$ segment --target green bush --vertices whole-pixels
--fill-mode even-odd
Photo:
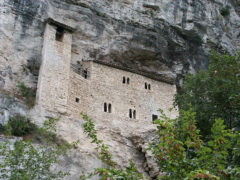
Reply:
[[[183,85],[178,93],[175,98],[175,102],[178,107],[183,110],[189,110],[189,104],[191,104],[195,113],[196,111],[196,119],[197,127],[200,129],[202,137],[207,139],[207,138],[211,133],[211,128],[216,118],[220,118],[224,120],[227,128],[230,129],[240,130],[240,95],[239,91],[240,87],[240,53],[236,56],[231,56],[227,54],[221,55],[213,51],[210,59],[210,63],[208,71],[201,70],[198,74],[190,74],[186,76]]]
[[[10,127],[10,131],[12,135],[17,136],[22,136],[26,135],[31,134],[35,131],[37,130],[37,126],[36,125],[32,123],[30,119],[25,117],[26,116],[22,116],[18,114],[18,115],[15,116],[10,118],[8,125]]]
[[[230,6],[227,6],[223,7],[220,11],[221,15],[225,17],[229,16],[230,14]]]
[[[196,113],[191,110],[186,111],[180,110],[180,115],[175,119],[169,119],[161,110],[162,116],[153,122],[157,125],[157,132],[158,140],[149,144],[149,148],[154,154],[158,164],[160,172],[161,171],[166,173],[158,179],[184,179],[188,180],[197,179],[211,179],[215,180],[226,179],[240,179],[240,167],[237,161],[238,161],[240,149],[239,143],[240,141],[240,137],[238,132],[234,132],[226,128],[222,119],[216,119],[211,128],[211,134],[209,140],[204,142],[199,134],[200,132],[196,125],[196,121],[195,119]]]
[[[70,174],[68,171],[53,171],[51,167],[59,162],[59,157],[66,154],[66,152],[72,148],[77,145],[78,141],[66,146],[66,144],[56,144],[52,143],[52,139],[48,139],[49,135],[56,134],[56,123],[58,119],[51,118],[50,120],[45,121],[44,125],[45,126],[37,130],[41,131],[42,136],[45,137],[47,142],[43,145],[37,144],[33,144],[32,141],[16,140],[14,144],[10,141],[6,140],[0,142],[0,155],[1,159],[0,164],[0,179],[19,180],[42,180],[63,179]],[[33,124],[21,116],[17,116],[19,117],[10,122],[15,123],[21,126],[20,131],[25,132],[30,132],[33,130],[32,126]],[[20,125],[23,122],[24,126]],[[19,127],[14,130],[19,130]],[[7,126],[11,125],[9,123]]]
[[[20,95],[21,96],[23,97],[25,102],[28,106],[30,108],[34,106],[35,102],[36,95],[36,91],[35,90],[31,88],[26,86],[22,81],[21,83],[20,83],[17,85],[18,91]]]

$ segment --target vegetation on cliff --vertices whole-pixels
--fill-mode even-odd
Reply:
[[[61,179],[69,174],[69,172],[57,171],[56,172],[51,169],[55,164],[59,162],[59,158],[63,155],[70,149],[75,146],[76,141],[71,145],[62,140],[62,143],[56,143],[56,124],[59,119],[51,118],[44,122],[43,128],[39,128],[34,124],[27,118],[23,116],[18,115],[10,120],[8,124],[4,128],[4,132],[7,138],[0,143],[0,179],[23,180],[55,179]],[[11,134],[16,135],[22,137],[17,139],[15,137],[13,140]],[[35,142],[33,145],[33,141]]]
[[[97,136],[97,131],[93,122],[87,115],[83,114],[82,115],[83,119],[87,122],[84,123],[84,132],[87,133],[88,137],[90,137],[93,143],[97,145],[96,149],[99,157],[107,166],[106,168],[99,168],[95,169],[95,173],[93,173],[86,177],[87,176],[82,175],[80,179],[87,179],[91,177],[95,174],[96,175],[98,175],[100,180],[113,179],[126,179],[128,180],[143,179],[143,174],[140,173],[135,166],[135,164],[130,160],[129,159],[130,164],[126,169],[118,168],[120,167],[112,158],[112,154],[108,151],[109,147],[104,144],[103,140],[99,140]]]
[[[159,166],[159,170],[165,173],[158,179],[187,179],[191,180],[196,179],[240,179],[240,166],[239,162],[240,154],[240,133],[227,129],[222,119],[216,119],[211,129],[211,133],[209,136],[208,141],[204,141],[196,124],[196,114],[191,107],[191,109],[186,111],[180,110],[179,118],[173,119],[169,119],[162,111],[162,116],[154,122],[157,124],[157,133],[158,137],[157,141],[150,144],[149,150],[153,151],[154,154]]]
[[[210,65],[208,71],[201,70],[198,74],[190,74],[186,76],[184,83],[180,92],[176,96],[175,101],[179,108],[184,110],[188,110],[190,104],[192,107],[194,112],[196,112],[196,122],[201,134],[203,138],[207,139],[211,132],[211,128],[216,118],[221,118],[224,120],[225,124],[228,129],[240,130],[240,52],[237,57],[226,54],[222,56],[214,52],[213,52],[210,58]]]
[[[35,104],[36,92],[37,91],[33,89],[29,87],[28,87],[22,82],[21,82],[17,85],[18,95],[22,98],[23,98],[24,101],[29,108],[32,108]]]

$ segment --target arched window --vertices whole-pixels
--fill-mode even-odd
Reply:
[[[129,109],[129,118],[132,118],[132,109]]]
[[[111,113],[112,111],[111,104],[108,104],[108,112]]]
[[[128,77],[127,79],[127,84],[129,84],[130,83],[130,79]]]
[[[126,80],[124,76],[123,78],[123,81],[122,81],[124,85],[126,82]]]
[[[145,83],[145,89],[147,89],[147,83]]]
[[[133,118],[136,119],[136,110],[134,110],[133,113]]]
[[[148,89],[151,90],[151,86],[152,85],[148,84]]]
[[[107,103],[104,103],[104,112],[107,112]]]

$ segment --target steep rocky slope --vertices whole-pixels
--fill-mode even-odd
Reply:
[[[176,77],[177,86],[181,84],[183,76],[188,72],[196,72],[208,66],[208,57],[211,49],[215,49],[220,52],[226,51],[234,55],[240,47],[240,0],[114,0],[0,0],[0,89],[14,92],[17,82],[23,81],[29,86],[36,88],[39,68],[41,64],[41,55],[45,20],[50,17],[77,29],[73,35],[72,58],[73,62],[89,59],[114,62],[120,65],[157,74],[164,74],[170,77]],[[106,127],[104,123],[99,122],[97,126],[101,132],[101,136],[110,145],[118,162],[123,166],[127,164],[126,157],[134,159],[140,169],[144,170],[152,176],[157,175],[152,167],[150,155],[145,154],[142,149],[146,146],[145,142],[151,138],[154,128],[150,125],[135,132],[133,128],[127,129],[123,126],[118,128]],[[63,167],[71,170],[76,179],[80,171],[88,171],[94,167],[101,166],[94,153],[94,147],[89,142],[81,129],[82,121],[63,117],[59,129],[60,133],[70,141],[82,138],[81,146],[69,157],[63,161]],[[0,95],[0,112],[4,112],[0,118],[4,119],[8,116],[24,109],[16,99],[6,100],[6,95]],[[39,109],[35,109],[29,113],[38,122],[50,115],[43,112],[39,115]],[[12,101],[12,106],[5,104]]]
[[[39,66],[41,62],[41,51],[44,26],[44,21],[48,16],[72,26],[77,29],[73,36],[73,61],[84,59],[94,59],[110,61],[114,61],[122,65],[137,69],[147,70],[151,72],[160,74],[164,73],[170,76],[176,76],[179,78],[188,71],[192,72],[197,71],[201,68],[206,68],[208,64],[207,57],[211,48],[232,53],[236,53],[240,46],[240,11],[239,13],[240,5],[238,0],[209,0],[205,1],[185,0],[141,0],[137,1],[131,0],[119,0],[115,1],[105,0],[100,1],[84,0],[67,0],[63,1],[57,0],[1,0],[0,5],[0,49],[1,61],[0,84],[1,88],[10,89],[14,87],[16,81],[23,79],[28,82],[33,86],[36,82]],[[229,7],[229,14],[220,15],[222,11]]]

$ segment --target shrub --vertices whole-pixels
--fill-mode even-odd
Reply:
[[[221,15],[225,17],[229,16],[230,14],[230,6],[226,5],[228,6],[223,7],[220,11]]]
[[[36,91],[35,90],[31,88],[26,86],[22,81],[21,83],[20,83],[17,85],[18,91],[20,95],[21,96],[23,97],[25,102],[28,106],[30,108],[34,106],[35,102],[36,95]]]
[[[240,92],[239,94],[240,84],[239,78],[240,70],[240,53],[236,56],[231,56],[227,54],[221,55],[213,51],[210,60],[210,64],[208,72],[203,70],[196,74],[190,74],[186,76],[182,87],[180,91],[176,94],[175,101],[179,108],[183,110],[189,110],[189,104],[191,104],[195,113],[196,111],[196,120],[197,126],[200,130],[204,138],[207,138],[211,132],[211,128],[216,118],[220,118],[224,120],[227,128],[230,129],[240,130]]]
[[[184,179],[188,180],[193,179],[240,179],[240,168],[238,162],[237,164],[239,153],[239,146],[240,138],[239,133],[226,129],[223,119],[216,119],[211,129],[211,134],[209,140],[205,142],[203,142],[196,126],[195,114],[191,109],[187,111],[180,110],[180,115],[175,119],[171,119],[162,113],[160,119],[153,121],[157,126],[158,141],[150,143],[149,150],[151,150],[155,156],[160,170],[166,173],[158,179]]]
[[[15,136],[23,136],[28,134],[32,134],[33,132],[37,130],[37,126],[36,125],[32,123],[30,119],[24,116],[22,116],[18,114],[18,115],[15,116],[10,118],[8,125],[9,125],[11,134]]]
[[[0,166],[0,179],[21,180],[37,180],[42,179],[46,180],[55,179],[64,179],[65,176],[69,175],[69,172],[57,171],[52,171],[51,167],[59,162],[59,157],[67,152],[67,150],[71,149],[78,142],[75,142],[69,146],[53,144],[51,139],[45,139],[48,140],[47,146],[41,145],[33,145],[31,141],[16,140],[14,144],[7,140],[0,142],[0,159],[1,157]],[[56,134],[56,124],[57,120],[52,118],[44,123],[44,127],[40,129],[41,133],[46,137],[49,137],[50,134]],[[17,118],[17,123],[24,122],[25,126],[27,123],[31,128],[32,123],[30,123],[20,116],[18,116],[22,118]]]

